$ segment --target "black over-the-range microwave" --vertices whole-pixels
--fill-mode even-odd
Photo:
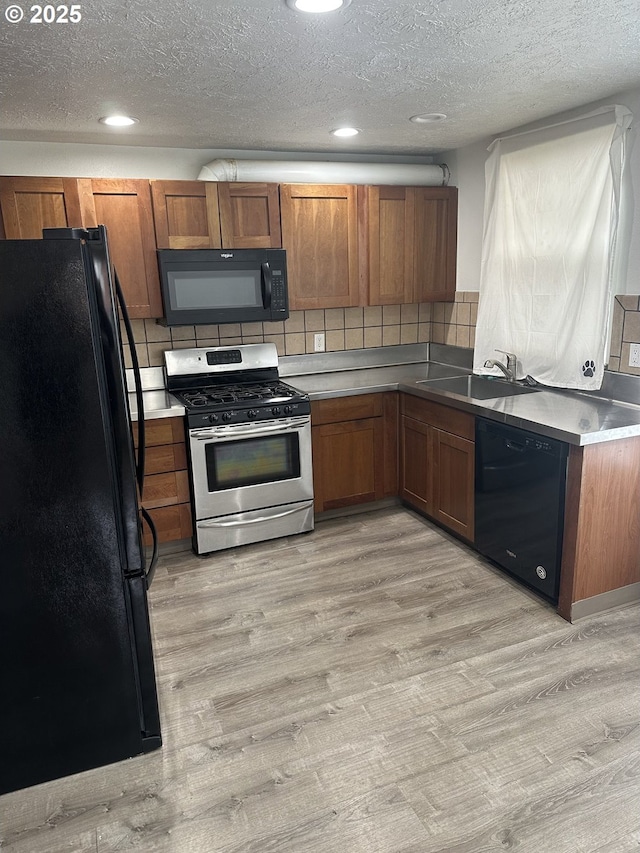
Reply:
[[[207,249],[158,249],[160,279],[166,325],[245,323],[250,322],[286,320],[289,316],[286,262],[286,251],[282,249],[231,249],[227,250]]]

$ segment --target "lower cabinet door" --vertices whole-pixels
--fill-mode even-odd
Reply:
[[[412,418],[403,416],[401,427],[401,498],[416,509],[426,514],[432,514],[431,439],[431,427],[426,424]]]
[[[319,425],[312,428],[313,466],[314,474],[315,511],[319,512],[382,499],[384,495],[384,443],[383,418],[377,417],[367,419]]]
[[[474,442],[405,415],[401,420],[401,499],[412,507],[437,521],[445,527],[472,542],[474,537],[474,496],[475,454]]]
[[[432,514],[442,524],[470,541],[474,539],[474,442],[438,429],[432,429],[433,460],[433,475]]]

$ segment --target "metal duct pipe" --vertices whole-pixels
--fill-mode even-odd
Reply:
[[[303,183],[322,184],[358,184],[424,186],[447,186],[450,177],[449,168],[444,164],[433,164],[419,165],[413,164],[305,161],[277,161],[255,160],[217,159],[202,167],[197,179],[202,181]]]

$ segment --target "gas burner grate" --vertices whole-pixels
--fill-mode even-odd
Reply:
[[[206,406],[209,402],[208,396],[204,394],[196,392],[185,392],[181,395],[185,404],[191,407],[199,407]]]
[[[201,388],[188,389],[181,392],[177,395],[187,408],[203,410],[231,408],[235,406],[246,407],[256,404],[268,405],[272,404],[281,405],[300,397],[300,392],[279,381],[246,384],[238,383],[230,385],[211,385]]]

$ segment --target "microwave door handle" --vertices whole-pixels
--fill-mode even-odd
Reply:
[[[262,287],[263,307],[266,309],[271,307],[272,289],[272,273],[269,262],[264,262],[261,264],[262,276]]]

